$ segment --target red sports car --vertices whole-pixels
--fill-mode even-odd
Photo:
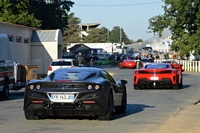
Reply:
[[[119,69],[128,68],[132,68],[130,69],[136,68],[137,64],[135,61],[130,59],[128,59],[124,60],[124,61],[119,63]]]
[[[182,79],[183,81],[182,75],[182,71],[179,70],[174,68],[171,63],[152,63],[144,66],[143,68],[135,70],[133,76],[133,85],[135,90],[141,89],[144,88],[170,88],[177,89],[182,88]]]
[[[183,65],[175,61],[163,61],[163,63],[170,63],[174,68],[179,70],[180,72],[184,72]]]

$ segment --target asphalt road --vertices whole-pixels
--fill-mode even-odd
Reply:
[[[162,89],[162,90],[157,89],[151,90],[134,90],[132,81],[133,77],[133,69],[119,69],[116,67],[106,66],[102,69],[104,69],[111,73],[116,81],[122,79],[126,79],[128,82],[127,87],[128,101],[127,112],[124,114],[115,114],[113,120],[109,121],[99,121],[94,119],[86,118],[73,118],[69,117],[63,118],[49,118],[41,120],[27,120],[25,119],[22,107],[23,107],[23,89],[18,91],[12,91],[8,100],[4,101],[0,101],[0,132],[13,133],[54,133],[52,132],[61,133],[65,132],[68,133],[112,133],[144,133],[157,131],[171,116],[176,115],[179,111],[183,110],[185,106],[193,105],[200,100],[200,85],[198,84],[199,80],[199,73],[184,72],[183,83],[183,88],[179,90]]]

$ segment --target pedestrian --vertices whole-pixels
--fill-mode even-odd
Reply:
[[[94,56],[90,55],[89,60],[89,65],[90,67],[94,67],[94,62],[93,57]]]
[[[79,52],[78,57],[76,59],[77,62],[79,67],[83,67],[83,66],[85,62],[85,61],[83,57],[81,52]]]

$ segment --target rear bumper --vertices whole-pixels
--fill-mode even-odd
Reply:
[[[100,115],[104,115],[107,113],[108,107],[107,100],[108,100],[107,96],[102,93],[98,95],[98,94],[94,94],[94,96],[96,95],[96,97],[92,98],[84,98],[83,99],[84,95],[80,98],[76,99],[72,102],[68,103],[58,102],[53,102],[46,98],[39,98],[33,97],[25,93],[24,102],[24,111],[29,114],[33,114],[39,116],[92,116],[94,117]],[[33,101],[42,101],[39,103],[33,103]],[[88,103],[91,101],[93,101],[93,103]],[[81,95],[83,94],[78,94]]]
[[[159,80],[149,80],[146,78],[140,78],[142,79],[138,79],[138,83],[133,85],[140,87],[141,88],[169,88],[170,86],[170,88],[175,84],[172,84],[172,82],[170,78],[163,78]]]

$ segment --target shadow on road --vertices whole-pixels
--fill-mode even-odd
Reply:
[[[4,100],[1,99],[0,102],[14,100],[19,99],[23,99],[24,97],[24,90],[20,90],[14,91],[16,90],[10,90],[9,97],[8,99]]]
[[[140,104],[128,104],[127,107],[126,113],[122,114],[120,114],[116,113],[113,118],[115,119],[119,119],[127,116],[141,112],[146,108],[155,108],[155,106],[152,106]]]

